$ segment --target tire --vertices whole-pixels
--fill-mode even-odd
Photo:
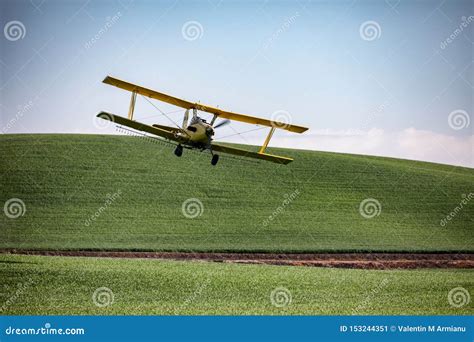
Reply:
[[[213,155],[211,160],[211,164],[214,166],[216,165],[219,159],[219,155],[215,154],[216,155]]]
[[[183,147],[182,145],[178,145],[175,150],[174,153],[177,157],[181,157],[183,152]]]

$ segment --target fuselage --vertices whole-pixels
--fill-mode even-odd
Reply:
[[[200,118],[195,118],[185,129],[186,133],[182,133],[182,135],[187,136],[192,143],[205,144],[207,145],[211,141],[214,134],[214,130],[212,126]]]

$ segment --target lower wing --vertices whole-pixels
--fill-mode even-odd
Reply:
[[[159,125],[150,126],[145,124],[130,120],[126,118],[105,112],[101,112],[96,116],[102,119],[106,120],[141,131],[149,133],[179,143],[185,143],[187,139],[175,134],[180,130],[171,127]],[[215,144],[211,144],[212,151],[245,157],[269,161],[282,164],[287,164],[294,160],[293,159],[264,153],[259,153],[241,149]]]
[[[259,153],[245,150],[226,146],[215,144],[211,144],[212,151],[219,152],[251,158],[264,160],[282,164],[287,164],[293,161],[293,159],[285,157],[279,156],[263,153]]]
[[[101,112],[96,116],[99,118],[113,122],[117,124],[129,127],[134,129],[152,134],[170,140],[180,143],[184,141],[184,139],[176,134],[176,130],[169,126],[170,130],[164,129],[168,126],[164,126],[158,125],[150,126],[145,124],[130,120],[126,118],[109,113],[105,112]]]

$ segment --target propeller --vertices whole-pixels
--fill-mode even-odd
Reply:
[[[213,127],[213,128],[217,128],[223,126],[224,126],[230,123],[230,120],[226,119],[223,121],[222,121]]]
[[[185,112],[183,120],[182,127],[183,130],[186,129],[188,123],[189,113],[190,110],[188,108]]]
[[[209,144],[211,140],[211,138],[214,134],[214,129],[224,126],[230,123],[230,120],[226,119],[216,125],[212,127],[207,127],[206,130],[206,135],[207,135],[209,139]]]

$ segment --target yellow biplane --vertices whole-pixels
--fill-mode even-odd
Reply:
[[[308,128],[260,118],[230,112],[206,105],[191,102],[108,76],[102,82],[131,92],[131,99],[127,118],[104,112],[99,113],[97,117],[140,131],[155,135],[170,141],[177,145],[174,154],[179,157],[183,154],[183,147],[191,149],[209,150],[212,156],[211,164],[216,165],[220,157],[216,152],[264,160],[278,163],[287,164],[294,159],[264,153],[276,128],[280,128],[291,132],[304,133]],[[271,127],[266,139],[258,152],[254,152],[232,147],[225,146],[213,143],[214,129],[228,124],[230,120],[240,121],[246,123]],[[185,109],[182,126],[172,127],[156,124],[151,126],[133,120],[134,111],[137,94],[150,98],[162,101]],[[209,123],[198,116],[197,110],[213,114],[213,118]],[[192,118],[188,124],[189,114],[192,109]],[[215,124],[217,118],[225,119],[219,123]]]

